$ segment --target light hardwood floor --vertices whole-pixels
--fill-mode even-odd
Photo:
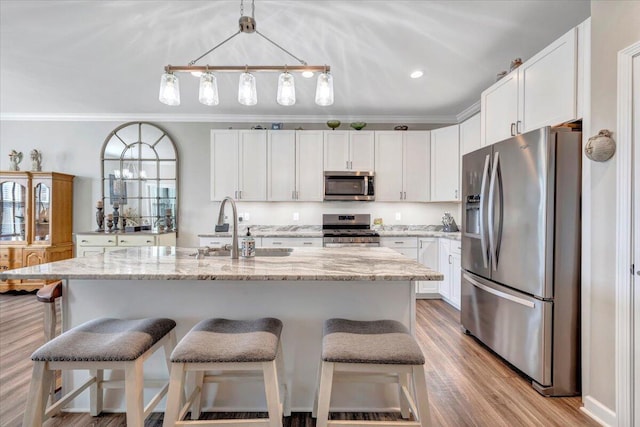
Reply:
[[[544,398],[533,390],[528,382],[471,337],[462,333],[459,326],[459,312],[441,300],[419,300],[417,304],[417,338],[427,358],[426,370],[433,426],[510,426],[595,426],[599,425],[580,411],[580,398]],[[24,295],[0,295],[0,426],[13,427],[20,426],[31,373],[30,353],[45,341],[42,329],[42,303],[37,302],[34,294]],[[65,414],[47,422],[46,426],[72,427],[77,426],[113,427],[125,425],[124,416],[120,414],[105,414],[95,419],[86,414]],[[295,413],[285,420],[285,427],[311,427],[315,424],[309,413]],[[369,419],[395,419],[395,414],[383,414],[334,413],[333,418],[362,420]],[[161,427],[162,414],[153,414],[144,425],[148,427]],[[234,414],[239,417],[253,417],[255,414]]]

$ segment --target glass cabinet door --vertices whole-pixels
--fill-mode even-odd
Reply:
[[[50,239],[50,215],[51,191],[49,186],[44,183],[38,183],[34,188],[34,214],[33,218],[34,222],[33,233],[33,243],[44,242],[48,243]]]
[[[27,199],[27,187],[18,182],[12,181],[4,181],[0,183],[0,241],[15,242],[26,241],[27,237],[27,209],[26,205]]]

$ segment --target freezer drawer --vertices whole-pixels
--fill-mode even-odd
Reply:
[[[464,271],[462,272],[461,321],[463,327],[506,360],[542,386],[550,386],[552,381],[552,315],[553,303],[549,301],[542,301],[517,292]]]

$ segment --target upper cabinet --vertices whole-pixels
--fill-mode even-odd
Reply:
[[[463,155],[481,148],[481,118],[479,113],[478,113],[460,124],[460,147],[461,155]]]
[[[375,167],[376,201],[404,201],[423,202],[429,200],[430,184],[430,131],[375,131]]]
[[[333,131],[324,131],[324,170],[329,171],[370,171],[374,170],[374,131]]]
[[[459,125],[455,125],[437,129],[431,131],[431,196],[430,200],[434,202],[449,201],[460,201],[460,192],[459,188],[460,176],[459,168],[460,162],[459,131]]]
[[[267,199],[271,201],[323,201],[323,131],[295,131],[277,130],[268,132],[267,161],[268,165],[267,170],[268,177],[267,194]]]
[[[263,130],[211,130],[211,200],[218,201],[228,196],[238,200],[255,201],[264,201],[267,197],[267,133]]]
[[[483,146],[494,143],[512,136],[548,125],[555,125],[577,119],[578,107],[578,54],[577,37],[578,29],[574,28],[558,39],[518,68],[484,91],[481,96],[481,142]]]

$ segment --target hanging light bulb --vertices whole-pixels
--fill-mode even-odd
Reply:
[[[180,105],[180,101],[179,80],[174,74],[170,73],[164,73],[161,78],[161,82],[159,96],[159,101],[167,105],[174,106]]]
[[[332,105],[334,101],[333,84],[333,79],[331,74],[327,72],[319,74],[317,82],[316,90],[315,103],[321,106],[328,106]]]
[[[219,104],[218,90],[216,77],[210,72],[206,72],[201,75],[200,79],[199,92],[199,102],[205,105],[211,106]]]
[[[257,104],[257,94],[255,77],[251,73],[245,72],[240,75],[239,81],[238,100],[239,104],[250,106]]]
[[[293,75],[286,71],[280,75],[278,80],[277,99],[277,103],[281,105],[286,106],[294,105],[296,101],[295,90],[295,86],[294,79]]]

